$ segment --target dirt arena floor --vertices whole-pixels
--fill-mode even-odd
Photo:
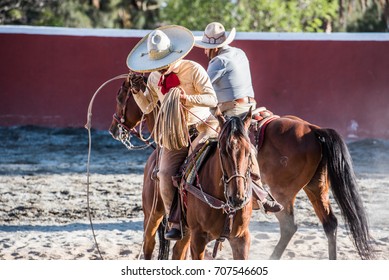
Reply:
[[[99,258],[94,242],[87,213],[87,183],[86,168],[88,149],[88,135],[85,129],[64,128],[60,129],[26,126],[20,127],[0,128],[1,141],[0,146],[0,260],[27,260],[31,259],[46,260],[57,259],[66,260]],[[132,260],[142,258],[141,249],[143,237],[143,214],[141,208],[141,194],[144,164],[152,149],[129,151],[120,143],[116,141],[105,131],[93,131],[92,132],[91,175],[91,192],[90,199],[93,221],[99,246],[105,259]],[[388,208],[389,192],[389,141],[378,139],[354,139],[347,142],[353,161],[364,204],[367,211],[377,259],[389,259],[389,212]],[[287,260],[315,260],[328,258],[326,237],[305,194],[300,193],[296,202],[296,221],[299,228],[281,259]],[[274,216],[255,211],[250,227],[252,238],[250,259],[268,259],[279,237],[278,223]],[[338,259],[359,259],[341,218],[337,205],[334,202],[333,207],[339,220],[338,239]],[[233,259],[227,242],[222,251],[218,253],[217,259]],[[213,243],[210,243],[205,257],[211,258]]]

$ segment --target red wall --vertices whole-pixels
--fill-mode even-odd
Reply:
[[[349,132],[348,128],[353,119],[358,123],[357,136],[389,138],[389,40],[377,41],[280,40],[242,40],[234,40],[232,45],[243,48],[249,57],[257,102],[280,115],[293,114],[321,126],[335,128],[346,137]],[[128,53],[140,38],[84,36],[13,34],[3,32],[0,36],[0,126],[28,125],[83,127],[86,122],[88,104],[93,94],[100,85],[110,78],[127,72],[125,61]],[[115,106],[115,95],[121,81],[115,81],[103,89],[96,98],[93,109],[92,127],[100,129],[108,129]],[[207,62],[201,49],[194,48],[187,58],[196,60],[206,67]]]

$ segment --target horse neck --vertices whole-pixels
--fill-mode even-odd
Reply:
[[[201,169],[199,176],[199,180],[202,187],[203,191],[219,199],[224,200],[224,189],[223,184],[219,184],[222,178],[222,172],[220,160],[220,156],[219,149],[215,149],[215,151],[209,158]]]

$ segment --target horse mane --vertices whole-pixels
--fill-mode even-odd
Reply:
[[[227,120],[224,126],[222,127],[228,128],[229,132],[229,135],[233,135],[236,137],[247,138],[249,137],[247,132],[244,126],[243,122],[241,118],[236,116],[231,116],[233,117],[227,117]]]
[[[233,143],[230,139],[234,137],[240,140],[244,140],[250,143],[251,146],[251,142],[248,133],[245,128],[244,124],[241,118],[236,116],[231,116],[233,117],[227,117],[226,120],[225,124],[224,124],[221,132],[219,138],[223,134],[227,135],[227,141],[228,145],[232,145],[230,144]]]

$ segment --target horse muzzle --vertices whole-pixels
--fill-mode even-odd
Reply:
[[[228,178],[227,177],[224,181],[225,196],[229,206],[236,210],[243,208],[251,199],[251,195],[250,180],[247,180],[247,174],[243,175],[237,173]]]

